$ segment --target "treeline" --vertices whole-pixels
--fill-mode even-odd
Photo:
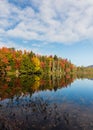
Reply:
[[[93,67],[89,66],[90,67],[79,66],[76,68],[77,74],[82,75],[82,74],[85,75],[90,74],[88,75],[93,75]]]
[[[58,58],[55,54],[55,56],[45,56],[37,55],[31,51],[30,52],[25,50],[24,49],[24,53],[22,50],[16,50],[13,48],[2,47],[1,49],[0,47],[0,74],[7,74],[9,72],[15,72],[17,74],[23,74],[21,73],[28,74],[35,74],[48,73],[52,74],[56,73],[56,74],[60,73],[64,74],[69,73],[73,73],[76,67],[69,61],[67,59],[63,59],[59,57]]]

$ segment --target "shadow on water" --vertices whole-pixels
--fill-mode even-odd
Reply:
[[[72,82],[76,79],[76,76],[68,75],[61,77],[63,76],[57,76],[59,77],[53,76],[48,76],[40,77],[35,75],[31,76],[24,76],[24,75],[17,78],[13,77],[9,77],[1,78],[0,83],[0,130],[93,130],[93,111],[92,113],[93,108],[93,104],[92,102],[90,106],[85,106],[78,103],[79,102],[74,102],[73,97],[71,100],[69,96],[69,95],[73,94],[72,91],[77,91],[72,89],[70,92],[70,88],[77,88],[76,84],[74,84],[74,87],[73,86]],[[78,78],[80,78],[79,75]]]

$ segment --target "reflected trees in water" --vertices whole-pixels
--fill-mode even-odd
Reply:
[[[23,93],[26,94],[26,93],[30,93],[31,96],[34,92],[38,91],[49,90],[55,90],[55,92],[58,88],[67,87],[67,85],[69,85],[73,82],[75,77],[73,75],[57,76],[52,75],[50,76],[47,75],[45,76],[31,75],[33,76],[26,75],[22,75],[19,77],[4,77],[2,78],[1,76],[0,85],[0,97],[1,99],[8,98],[12,98],[14,96],[20,95],[19,96]]]

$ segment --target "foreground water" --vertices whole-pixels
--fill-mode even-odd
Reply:
[[[85,78],[81,79],[76,79],[76,77],[70,76],[68,75],[64,77],[55,77],[51,76],[47,78],[46,77],[42,78],[37,76],[24,76],[17,78],[10,77],[2,78],[1,77],[0,84],[0,130],[93,130],[93,82],[92,78],[90,79]]]

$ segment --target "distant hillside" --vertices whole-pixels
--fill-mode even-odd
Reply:
[[[89,68],[93,68],[93,65],[89,65],[91,66],[86,66]]]

